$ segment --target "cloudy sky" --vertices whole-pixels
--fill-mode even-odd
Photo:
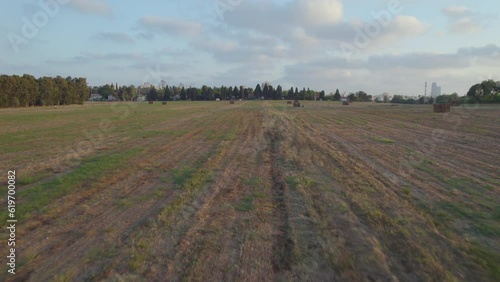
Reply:
[[[146,81],[157,84],[164,80],[170,85],[180,84],[196,86],[244,85],[252,87],[267,80],[276,87],[279,83],[286,89],[292,86],[307,87],[317,90],[351,92],[362,90],[374,95],[388,92],[392,94],[419,95],[424,94],[424,83],[436,81],[443,88],[443,92],[465,94],[471,85],[485,79],[500,80],[500,2],[489,0],[199,0],[2,0],[0,12],[0,73],[21,75],[27,73],[36,76],[85,76],[91,86],[111,83],[139,85]]]

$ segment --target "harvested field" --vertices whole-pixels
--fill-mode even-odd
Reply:
[[[0,275],[2,281],[82,281],[93,280],[120,281],[370,281],[500,281],[500,106],[452,107],[449,113],[434,113],[431,105],[421,106],[357,103],[345,108],[342,103],[302,101],[304,108],[290,107],[282,101],[242,101],[236,104],[207,102],[171,102],[166,108],[159,103],[93,103],[77,106],[0,110],[0,144],[2,183],[4,188],[8,169],[17,171],[17,273],[14,277],[3,271]],[[8,234],[5,228],[0,232],[0,240],[7,242]],[[6,208],[0,212],[0,221],[7,222]],[[4,259],[8,254],[5,246],[0,254]]]

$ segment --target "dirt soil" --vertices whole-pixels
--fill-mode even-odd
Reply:
[[[294,108],[283,101],[244,101],[233,104],[197,104],[194,111],[182,115],[189,108],[180,105],[178,115],[163,122],[160,112],[152,114],[154,121],[142,125],[141,134],[133,134],[126,121],[117,121],[103,148],[81,157],[84,161],[72,165],[62,158],[65,149],[16,164],[20,169],[41,176],[30,183],[18,187],[28,195],[31,189],[77,170],[87,158],[119,154],[130,149],[141,150],[126,161],[108,169],[105,174],[83,180],[39,209],[29,212],[18,225],[18,262],[16,275],[0,274],[2,281],[362,281],[499,281],[500,270],[500,107],[453,107],[450,114],[433,113],[431,106],[399,106],[354,103],[348,107],[330,102],[304,102],[304,108]],[[8,160],[20,162],[20,153],[8,153]],[[19,206],[28,205],[30,200],[20,199]]]

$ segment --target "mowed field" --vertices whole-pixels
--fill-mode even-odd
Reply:
[[[141,103],[91,104],[76,106],[0,110],[0,167],[3,198],[0,217],[3,226],[7,219],[7,170],[17,171],[16,275],[8,275],[6,263],[8,234],[5,228],[0,231],[1,281],[16,281],[419,281],[500,281],[500,106],[455,107],[450,114],[433,113],[431,106],[393,106],[386,104],[359,103],[344,107],[339,103],[306,101],[303,108],[293,108],[284,101],[239,101],[233,105],[222,102],[179,102],[166,105]]]

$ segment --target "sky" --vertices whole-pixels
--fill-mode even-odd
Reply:
[[[308,88],[329,93],[339,89],[340,93],[362,91],[375,96],[385,93],[416,96],[425,94],[425,82],[430,86],[433,81],[441,86],[443,93],[464,95],[472,85],[487,79],[500,80],[500,1],[482,0],[221,0],[121,0],[0,0],[0,73],[10,75],[59,76],[86,77],[90,86],[117,83],[121,85],[140,85],[147,82],[157,85],[163,80],[169,85],[202,86],[254,86],[259,83],[268,82],[274,86]]]

